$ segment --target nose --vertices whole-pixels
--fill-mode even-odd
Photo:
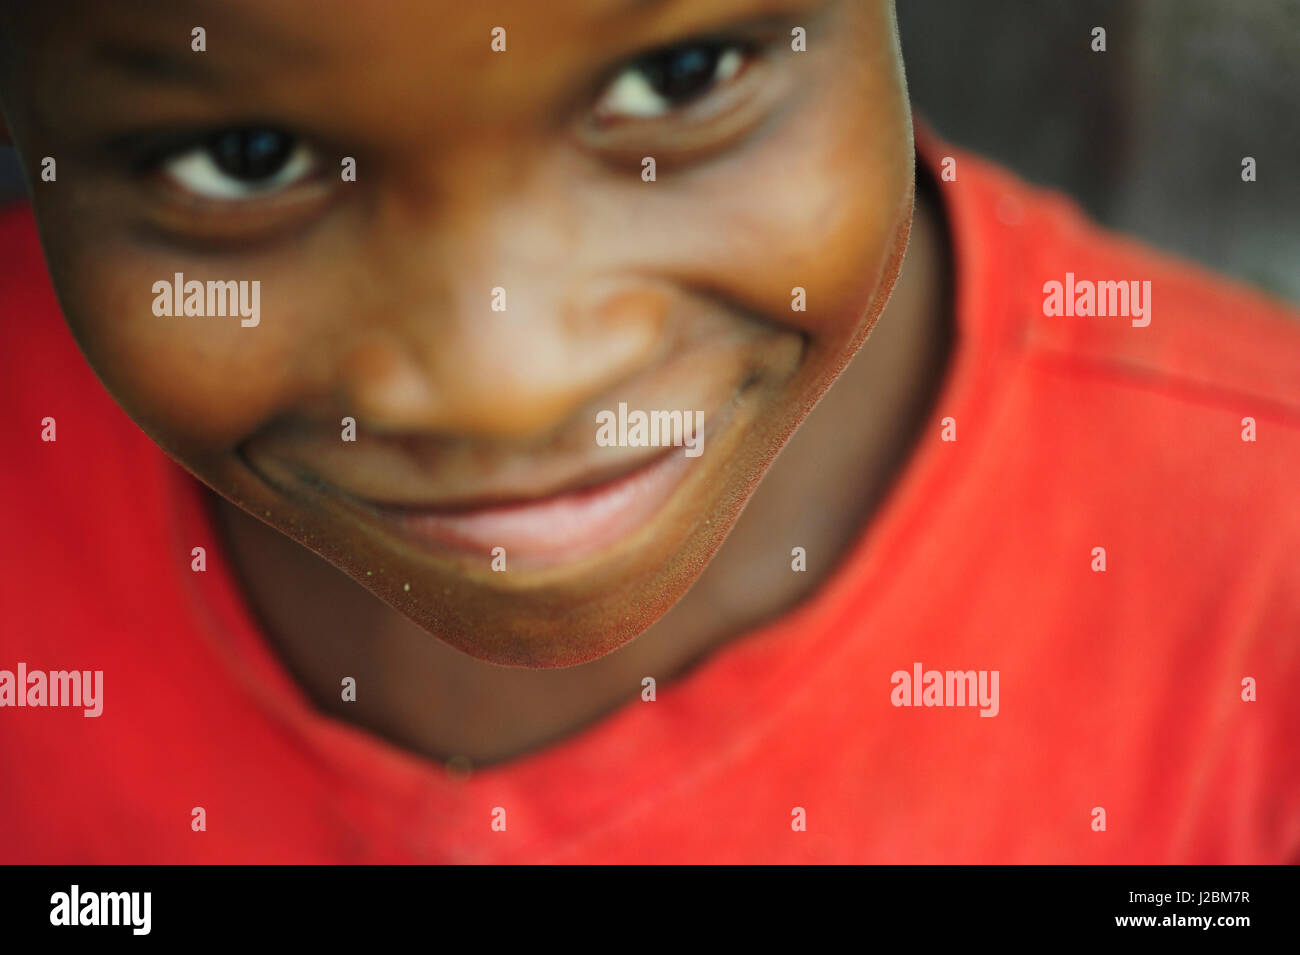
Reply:
[[[465,270],[455,282],[442,284],[444,294],[427,296],[418,306],[405,308],[399,320],[374,323],[341,355],[338,378],[343,400],[361,426],[388,433],[420,432],[474,438],[527,438],[558,428],[584,405],[593,402],[652,362],[662,346],[671,303],[667,291],[637,282],[600,281],[568,285],[539,275],[508,284],[490,285],[477,270]]]

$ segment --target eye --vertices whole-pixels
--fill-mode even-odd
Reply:
[[[262,197],[282,192],[309,177],[318,167],[318,158],[312,150],[293,136],[277,130],[264,128],[239,128],[219,132],[202,143],[175,154],[161,163],[160,170],[183,189],[202,198],[229,201]]]
[[[704,96],[739,73],[752,54],[737,44],[700,42],[675,46],[646,55],[630,65],[617,75],[602,94],[595,112],[602,118],[651,118],[664,115]]]

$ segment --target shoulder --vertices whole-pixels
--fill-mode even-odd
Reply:
[[[1255,287],[1164,252],[1096,224],[1068,195],[1031,185],[982,158],[960,152],[961,175],[967,179],[960,202],[978,234],[1001,246],[996,258],[1027,352],[1044,360],[1053,359],[1142,388],[1161,390],[1171,399],[1256,410],[1288,428],[1300,428],[1300,309]]]
[[[42,536],[50,530],[51,513],[69,522],[95,514],[94,507],[107,503],[99,484],[111,485],[130,461],[135,461],[147,439],[114,401],[94,373],[65,322],[52,286],[30,208],[23,202],[0,210],[0,389],[5,414],[0,415],[0,434],[10,467],[0,468],[0,494],[6,525],[19,531],[9,541],[16,548],[23,529]]]
[[[0,391],[8,407],[29,412],[39,410],[38,404],[49,410],[52,398],[62,405],[74,402],[81,406],[111,407],[111,399],[99,384],[66,325],[51,282],[30,205],[19,203],[0,209],[0,323],[4,345],[0,349]]]
[[[1041,518],[1110,529],[1150,563],[1176,568],[1186,584],[1200,569],[1205,587],[1228,588],[1228,580],[1249,581],[1273,593],[1254,592],[1254,607],[1275,600],[1291,627],[1300,619],[1300,564],[1292,558],[1300,536],[1300,499],[1294,483],[1300,464],[1300,310],[1262,291],[1099,226],[1070,197],[1025,182],[989,161],[939,144],[940,155],[957,156],[958,180],[939,184],[947,193],[956,251],[958,307],[978,314],[976,333],[986,335],[1005,375],[1001,388],[1002,481],[1010,481],[1009,462],[1024,459],[1028,484],[1042,486],[1054,509],[1038,512]],[[935,143],[924,149],[933,162]]]

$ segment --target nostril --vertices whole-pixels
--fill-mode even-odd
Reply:
[[[334,370],[341,415],[354,415],[361,431],[438,433],[445,436],[488,437],[530,440],[566,427],[580,409],[641,375],[661,360],[673,336],[665,334],[674,306],[672,291],[636,278],[585,289],[579,299],[512,299],[510,313],[473,314],[453,308],[439,314],[436,321],[407,321],[399,327],[355,329],[356,337],[345,343]]]
[[[407,352],[394,344],[381,341],[371,341],[355,346],[349,350],[340,364],[341,390],[345,408],[365,424],[385,429],[412,427],[436,417],[437,390],[427,371],[421,368]]]
[[[592,383],[598,391],[610,386],[642,369],[653,365],[671,350],[673,336],[667,333],[675,302],[673,289],[644,279],[618,280],[605,279],[591,284],[571,309],[570,331],[582,337],[588,344],[578,352],[586,359],[588,377],[601,381]]]

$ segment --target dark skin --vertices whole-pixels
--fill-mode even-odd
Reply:
[[[906,261],[889,304],[870,339],[772,465],[723,547],[687,595],[639,638],[598,660],[561,670],[502,667],[474,659],[438,642],[324,561],[218,497],[223,528],[246,589],[283,658],[322,708],[434,758],[463,757],[478,765],[510,758],[557,740],[639,693],[645,675],[663,682],[726,641],[792,607],[819,587],[851,544],[904,461],[938,384],[950,349],[951,321],[946,287],[949,264],[940,215],[929,189],[920,192]],[[342,703],[336,690],[340,673],[353,675],[369,690],[353,703]],[[797,544],[810,555],[806,573],[791,572],[789,553]],[[863,407],[880,409],[880,415],[860,416]]]
[[[948,346],[944,226],[923,189],[913,210],[911,130],[889,5],[796,0],[510,2],[444,19],[413,1],[366,12],[267,1],[141,5],[109,11],[90,3],[4,9],[4,72],[0,100],[26,169],[59,156],[57,187],[33,183],[34,208],[63,310],[83,351],[118,402],[161,446],[216,491],[221,525],[250,601],[287,664],[321,706],[426,756],[499,762],[559,739],[639,692],[643,676],[667,680],[733,637],[803,600],[826,578],[901,465],[941,377]],[[703,408],[708,424],[704,453],[662,479],[663,496],[619,532],[551,551],[517,529],[508,572],[494,573],[483,550],[409,538],[383,512],[396,507],[512,530],[501,513],[532,512],[655,469],[651,458],[628,448],[596,447],[592,413],[623,401],[644,408]],[[162,319],[150,310],[152,283],[177,271],[203,279],[260,279],[263,323]],[[245,128],[284,130],[258,141],[283,145],[283,165],[217,167],[212,135]],[[505,314],[487,310],[488,290],[501,284],[513,297]],[[339,156],[357,157],[357,182],[339,182]],[[208,29],[207,52],[188,49],[193,24]],[[505,24],[508,52],[489,51],[490,30]],[[339,701],[341,677],[357,678],[357,702]],[[356,419],[360,440],[340,442],[341,417]],[[789,569],[793,546],[807,549],[808,572]],[[807,29],[808,52],[790,51],[794,26]],[[643,156],[659,162],[655,183],[639,176]],[[790,308],[795,286],[807,290],[807,310]],[[666,62],[686,86],[661,85]]]

